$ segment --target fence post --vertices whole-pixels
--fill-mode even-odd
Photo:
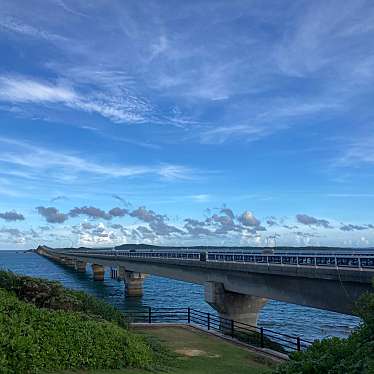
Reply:
[[[301,344],[300,337],[297,337],[297,351],[301,351]]]
[[[191,322],[191,320],[190,315],[191,317],[190,309],[192,308],[188,307],[188,317],[187,315],[188,319],[188,324],[192,323]]]
[[[234,337],[234,320],[231,320],[231,336]]]
[[[148,323],[151,324],[152,322],[152,311],[150,306],[148,309]]]
[[[207,329],[210,330],[210,313],[207,313]]]
[[[261,327],[260,330],[260,337],[261,341],[260,339],[260,344],[261,348],[264,348],[264,334],[263,327]]]

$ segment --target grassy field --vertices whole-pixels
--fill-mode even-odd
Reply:
[[[137,328],[135,332],[155,336],[176,353],[175,366],[166,372],[173,374],[194,374],[198,373],[211,374],[255,374],[270,373],[274,363],[256,355],[243,348],[237,346],[213,336],[192,329],[180,327],[159,327],[155,328]],[[92,371],[76,372],[74,373],[97,374],[149,374],[149,372],[138,370],[132,370],[128,369],[117,371]]]

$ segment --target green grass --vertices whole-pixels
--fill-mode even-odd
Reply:
[[[135,330],[143,335],[154,337],[158,339],[173,351],[178,352],[173,362],[173,367],[166,371],[157,373],[182,374],[261,374],[270,373],[275,364],[269,360],[263,358],[245,349],[208,334],[190,328],[176,327],[159,327],[155,328],[138,328]],[[130,369],[115,371],[90,371],[74,372],[81,374],[150,374],[149,371]],[[200,355],[193,357],[187,356],[192,350],[199,351]],[[73,372],[65,372],[68,374],[72,374]]]

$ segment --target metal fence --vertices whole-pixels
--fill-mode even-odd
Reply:
[[[207,330],[215,331],[229,336],[246,344],[262,348],[268,348],[279,352],[288,354],[294,351],[300,351],[305,349],[313,343],[299,337],[285,334],[261,327],[254,326],[244,323],[220,317],[213,314],[190,308],[150,308],[139,310],[128,310],[124,312],[129,322],[142,323],[181,323],[197,325]]]
[[[193,250],[180,249],[176,251],[164,250],[145,251],[139,250],[133,250],[122,251],[114,250],[110,251],[104,250],[86,250],[56,251],[62,254],[71,255],[75,255],[108,257],[117,259],[121,259],[121,257],[133,259],[143,259],[148,258],[166,261],[171,260],[184,260],[209,262],[232,263],[250,264],[307,267],[321,268],[325,267],[336,268],[344,268],[355,269],[361,271],[364,269],[374,269],[374,254],[368,251],[347,253],[340,252],[318,252],[314,253],[309,251],[297,252],[285,252],[277,251],[271,254],[267,254],[260,252],[214,251],[203,251],[197,252]]]

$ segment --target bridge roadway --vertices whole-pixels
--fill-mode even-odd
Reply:
[[[119,251],[55,249],[40,245],[36,251],[40,254],[73,267],[78,271],[85,271],[87,263],[91,263],[95,280],[104,280],[105,267],[117,267],[119,277],[125,281],[128,296],[141,296],[146,275],[151,274],[199,284],[205,286],[205,299],[222,317],[256,325],[258,314],[267,299],[271,299],[348,314],[354,314],[354,303],[362,293],[372,289],[371,284],[374,274],[374,253],[359,254],[349,253],[276,253],[267,255],[263,253],[235,252],[177,250],[171,251]]]

